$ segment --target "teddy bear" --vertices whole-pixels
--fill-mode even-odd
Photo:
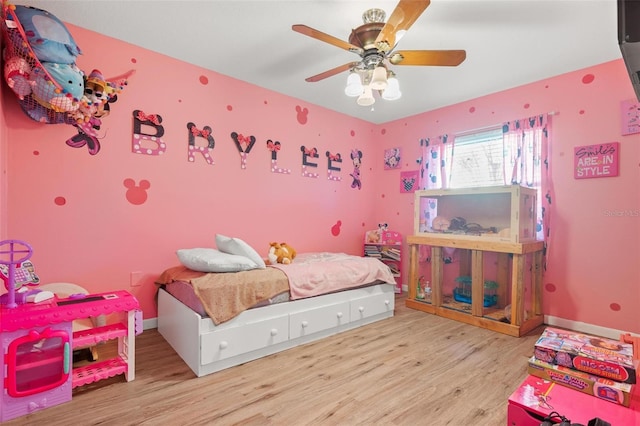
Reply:
[[[290,264],[296,256],[296,251],[290,246],[286,243],[271,242],[270,245],[268,256],[267,255],[268,264],[274,264],[278,263],[285,264]]]
[[[380,235],[381,233],[379,229],[368,231],[366,233],[366,243],[379,243],[380,241]]]

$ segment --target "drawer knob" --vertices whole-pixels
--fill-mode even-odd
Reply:
[[[385,300],[385,302],[384,302],[387,307],[390,303],[390,301],[389,300]]]
[[[302,321],[301,325],[304,329],[305,328],[308,326],[308,321]]]
[[[276,336],[278,334],[278,330],[274,328],[273,330],[272,328],[270,332],[271,336]]]
[[[228,342],[226,341],[221,341],[219,345],[219,348],[222,349],[226,349],[228,346]]]
[[[362,312],[360,313],[364,312],[365,308],[362,306],[360,306],[358,310],[360,311],[358,312]]]
[[[341,318],[343,317],[343,313],[342,312],[338,312],[337,314],[337,318]]]

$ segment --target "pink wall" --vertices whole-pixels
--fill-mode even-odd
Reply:
[[[0,216],[8,238],[26,239],[35,247],[34,262],[43,282],[73,281],[95,292],[125,288],[140,298],[146,319],[155,317],[153,281],[162,270],[177,263],[176,248],[214,245],[215,232],[241,237],[265,255],[269,241],[285,240],[301,251],[343,251],[359,255],[363,232],[383,221],[405,235],[413,231],[413,196],[399,192],[399,172],[416,169],[420,138],[490,126],[507,120],[555,110],[552,170],[555,188],[555,207],[549,269],[545,277],[544,310],[550,316],[640,333],[636,313],[640,308],[640,271],[637,261],[640,250],[640,217],[632,215],[614,218],[608,212],[639,212],[640,135],[620,136],[619,102],[634,97],[621,60],[382,125],[372,125],[69,25],[70,30],[85,53],[77,62],[85,72],[98,68],[109,78],[134,67],[137,71],[102,125],[102,151],[91,157],[85,148],[66,147],[65,140],[77,132],[69,125],[41,125],[30,120],[18,106],[13,95],[3,83],[4,127],[8,157],[8,214]],[[573,146],[620,141],[620,176],[602,179],[573,180]],[[167,151],[161,156],[134,154],[131,148],[133,126],[132,111],[161,115]],[[199,157],[193,164],[187,161],[187,122],[211,126],[216,143],[211,166]],[[247,169],[241,169],[239,155],[229,134],[233,132],[256,136],[257,141],[247,160]],[[302,177],[300,145],[318,148],[317,178]],[[354,147],[363,151],[362,190],[351,188],[353,166],[348,155]],[[291,175],[272,173],[266,139],[281,141],[278,164],[291,170]],[[383,151],[401,146],[403,154],[401,170],[383,170]],[[341,181],[329,181],[325,151],[342,154]],[[133,179],[137,187],[127,196],[126,179]],[[146,191],[139,186],[144,179],[151,185]],[[591,82],[583,76],[590,74],[596,77]]]
[[[549,112],[557,112],[553,117],[551,168],[555,194],[548,267],[544,280],[544,314],[564,319],[619,330],[640,333],[640,263],[640,134],[621,136],[620,102],[635,97],[622,59],[596,66],[447,107],[383,125],[376,132],[376,145],[387,146],[385,139],[402,141],[405,154],[403,165],[407,169],[416,169],[416,160],[420,155],[418,139],[491,126],[513,119]],[[403,234],[412,233],[413,197],[397,192],[399,171],[384,171],[376,176],[376,217],[388,217]],[[574,147],[609,142],[620,142],[620,176],[594,179],[573,179]]]
[[[371,134],[373,125],[332,112],[84,30],[68,26],[86,53],[78,58],[78,64],[86,73],[97,67],[108,79],[135,67],[137,71],[112,107],[112,114],[103,120],[101,151],[92,157],[86,148],[70,148],[64,141],[78,132],[71,125],[46,125],[34,122],[24,114],[6,85],[2,84],[9,141],[8,237],[26,240],[34,247],[34,262],[43,282],[75,282],[95,292],[121,288],[130,290],[140,299],[146,318],[155,317],[153,280],[166,268],[177,264],[176,249],[200,246],[215,247],[215,233],[241,237],[266,256],[270,241],[286,241],[300,251],[334,250],[360,254],[363,231],[373,227],[373,177],[383,166],[375,161]],[[162,116],[166,153],[156,156],[132,153],[133,110]],[[188,122],[193,122],[200,129],[210,125],[215,142],[212,166],[200,156],[192,163],[188,161]],[[231,137],[231,132],[255,136],[257,141],[248,156],[246,169],[241,169],[240,156]],[[308,167],[309,172],[318,173],[318,178],[302,177],[302,146],[318,149],[317,168]],[[362,190],[351,188],[353,167],[349,152],[356,148],[362,151]],[[328,180],[326,151],[343,156],[339,181]],[[292,171],[288,174],[272,173],[268,138],[281,143],[277,164]],[[157,134],[151,126],[142,126],[143,133]],[[135,189],[125,186],[127,178],[135,181]],[[130,287],[132,273],[134,282],[141,286]],[[201,146],[206,140],[198,137]]]

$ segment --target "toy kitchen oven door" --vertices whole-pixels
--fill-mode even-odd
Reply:
[[[19,330],[1,333],[2,355],[2,366],[4,373],[2,400],[0,406],[0,422],[8,420],[72,400],[72,322],[63,322],[45,326]]]

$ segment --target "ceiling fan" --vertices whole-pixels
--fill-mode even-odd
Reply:
[[[360,60],[347,63],[305,79],[308,82],[317,82],[345,71],[350,71],[360,75],[365,86],[372,83],[373,89],[379,90],[382,85],[386,84],[387,75],[394,76],[389,69],[390,65],[437,66],[457,66],[465,60],[467,53],[463,50],[394,50],[398,42],[429,5],[430,0],[400,0],[385,24],[385,12],[380,9],[369,9],[363,13],[363,25],[353,29],[347,42],[302,24],[293,25],[292,29],[297,32],[360,55]],[[374,74],[380,67],[382,76]],[[380,79],[384,80],[384,84],[375,85]]]

